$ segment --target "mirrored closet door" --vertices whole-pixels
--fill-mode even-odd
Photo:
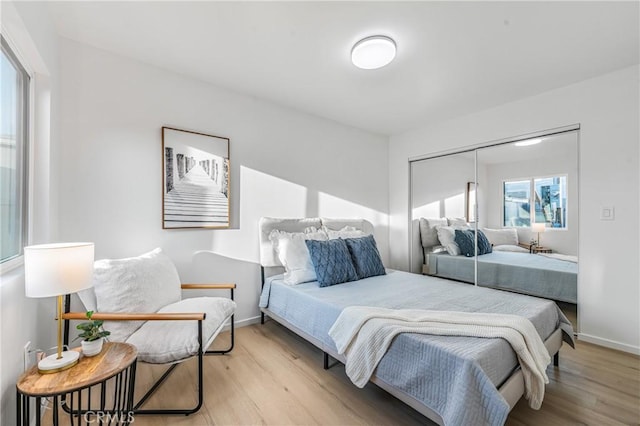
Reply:
[[[438,273],[436,269],[429,271],[430,254],[446,253],[446,246],[453,250],[454,229],[456,225],[467,225],[468,198],[467,194],[469,182],[473,182],[475,178],[475,155],[474,151],[469,151],[412,162],[410,167],[411,179],[412,239],[412,248],[411,271],[417,273],[434,274]],[[441,267],[439,272],[440,276],[457,279],[459,274],[449,274],[447,268]],[[470,279],[473,283],[473,270]],[[434,269],[438,264],[433,263]]]
[[[421,159],[410,162],[411,184],[411,271],[472,284],[542,297],[575,305],[577,300],[578,194],[578,129],[533,138],[516,140],[463,152]]]

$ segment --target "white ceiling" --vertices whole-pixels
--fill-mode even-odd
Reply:
[[[59,33],[65,37],[240,92],[376,133],[396,134],[427,123],[477,111],[639,63],[639,2],[203,2],[47,2]],[[350,64],[350,48],[361,38],[375,34],[387,35],[395,39],[398,49],[396,60],[380,70],[361,70]]]

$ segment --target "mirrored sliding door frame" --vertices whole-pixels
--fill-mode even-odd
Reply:
[[[409,270],[414,271],[414,251],[413,236],[414,232],[413,227],[413,205],[414,183],[412,178],[414,164],[421,161],[447,157],[452,155],[473,152],[474,154],[474,185],[476,192],[476,203],[474,209],[475,218],[474,229],[477,230],[479,218],[479,211],[478,207],[479,203],[477,190],[478,186],[478,152],[480,149],[504,145],[524,140],[542,137],[547,137],[577,131],[577,154],[579,160],[580,138],[580,124],[573,124],[571,125],[539,131],[512,137],[490,141],[464,147],[427,154],[409,158],[408,163],[409,194],[408,195],[408,215],[407,219],[409,236],[408,240],[409,250]],[[478,265],[477,256],[474,260],[474,285],[477,286],[478,276]],[[477,253],[477,231],[475,234],[475,249]],[[578,194],[580,190],[580,180],[578,177]],[[578,231],[578,247],[580,234]],[[578,176],[579,174],[579,161],[578,159]]]

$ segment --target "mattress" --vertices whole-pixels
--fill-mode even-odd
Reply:
[[[577,303],[577,279],[578,267],[576,263],[535,254],[495,251],[478,257],[478,286],[489,287],[503,289],[564,302]],[[474,268],[474,257],[452,256],[446,253],[428,254],[427,260],[428,274],[444,278],[473,283],[475,275]]]
[[[521,315],[529,318],[544,341],[559,327],[572,334],[571,326],[554,302],[547,300],[398,271],[388,270],[387,275],[321,288],[314,282],[291,286],[283,284],[280,275],[266,279],[259,305],[335,350],[335,344],[327,333],[344,307],[351,306],[373,306],[391,308],[447,310],[452,311],[505,313]],[[447,424],[503,424],[510,408],[497,389],[518,367],[516,356],[507,342],[501,339],[422,335],[405,333],[396,338],[379,364],[375,376],[420,401],[440,415]]]

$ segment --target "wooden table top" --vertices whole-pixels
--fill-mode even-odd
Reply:
[[[63,394],[102,382],[124,370],[132,364],[137,359],[137,349],[132,345],[126,343],[110,342],[105,342],[102,351],[98,355],[91,357],[81,355],[78,364],[66,370],[51,374],[39,374],[37,364],[21,375],[17,383],[17,388],[22,394],[32,396],[47,396]],[[82,348],[75,348],[76,352]]]

